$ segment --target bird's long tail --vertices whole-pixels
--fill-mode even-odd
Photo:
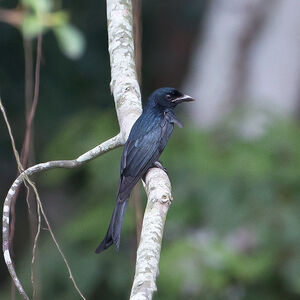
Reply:
[[[128,197],[125,201],[120,201],[119,197],[118,197],[116,205],[114,209],[106,235],[102,242],[100,244],[95,251],[96,253],[100,253],[108,248],[113,244],[114,244],[117,251],[119,249],[121,232],[124,216],[124,215],[128,201]]]

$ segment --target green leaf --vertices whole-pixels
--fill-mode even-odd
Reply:
[[[44,26],[37,17],[38,16],[31,15],[29,15],[25,17],[22,27],[23,33],[26,37],[34,37],[36,36],[44,30],[45,28]]]
[[[24,0],[22,1],[25,6],[29,7],[35,11],[36,12],[50,12],[52,8],[52,1],[48,0]]]
[[[68,24],[57,27],[53,29],[57,39],[60,47],[64,54],[68,57],[72,59],[76,59],[80,57],[83,53],[85,49],[85,40],[83,36],[80,31],[73,26]]]

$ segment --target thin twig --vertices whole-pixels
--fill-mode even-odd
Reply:
[[[1,97],[0,100],[0,108],[6,124],[11,142],[15,158],[17,163],[18,169],[20,173],[24,171],[21,163],[19,154],[17,150],[16,151],[16,147],[12,132],[7,116],[3,105],[2,102]]]
[[[36,195],[38,203],[41,209],[42,214],[46,222],[49,231],[55,244],[65,263],[74,286],[84,300],[81,292],[80,292],[72,274],[68,263],[61,249],[56,240],[50,225],[44,211],[38,194],[35,186],[29,177],[34,174],[43,171],[56,168],[73,168],[79,166],[84,163],[123,144],[123,142],[119,135],[118,135],[106,141],[74,160],[55,161],[39,164],[29,168],[21,173],[14,182],[10,189],[4,202],[3,211],[3,224],[2,228],[3,242],[3,248],[4,258],[12,278],[17,288],[24,299],[28,300],[29,298],[23,288],[22,285],[17,276],[15,270],[11,257],[9,247],[9,219],[11,203],[16,191],[20,186],[24,179],[31,185]],[[19,167],[20,163],[19,155],[16,149],[14,139],[11,130],[1,99],[0,100],[0,108],[7,126],[14,153]]]
[[[31,136],[32,127],[35,114],[38,102],[39,92],[40,72],[40,68],[42,52],[42,36],[41,33],[38,37],[37,44],[37,56],[36,60],[35,77],[34,97],[32,103],[30,112],[27,116],[26,121],[26,132],[21,154],[21,160],[24,167],[27,163],[29,153]]]
[[[24,36],[23,38],[24,54],[24,58],[25,68],[24,72],[25,80],[25,106],[26,120],[27,120],[31,109],[33,98],[33,55],[32,50],[33,52],[32,45],[32,39]]]
[[[35,193],[37,199],[38,205],[39,208],[42,213],[44,219],[46,223],[47,227],[54,242],[59,252],[62,257],[67,268],[69,274],[69,278],[70,278],[75,288],[83,300],[86,300],[82,293],[78,287],[74,278],[69,264],[66,258],[57,241],[54,234],[50,224],[46,215],[43,208],[42,203],[39,196],[38,192],[35,186],[32,181],[29,180],[29,183],[33,189]],[[36,237],[36,242],[38,237],[39,232],[39,230]],[[34,250],[35,252],[36,245],[35,243],[35,245]],[[34,257],[34,252],[33,254],[33,259]],[[40,227],[39,225],[39,229],[40,231]],[[27,177],[26,180],[28,180]]]
[[[14,267],[12,261],[9,248],[9,217],[10,211],[11,201],[16,191],[20,186],[25,178],[44,171],[57,168],[74,168],[79,166],[103,154],[124,144],[120,134],[102,143],[91,150],[78,157],[77,159],[72,160],[50,161],[45,163],[41,163],[33,166],[29,168],[20,174],[16,179],[9,190],[4,202],[3,209],[3,221],[2,225],[3,247],[4,258],[11,276],[13,279],[17,288],[24,299],[28,300],[29,299],[23,288],[21,283],[19,280]],[[3,113],[3,106],[0,100],[0,106]]]
[[[23,167],[26,167],[34,161],[33,134],[34,130],[33,125],[38,100],[40,76],[40,69],[42,49],[42,36],[39,34],[36,47],[37,49],[36,54],[37,52],[35,67],[35,79],[34,96],[33,93],[33,68],[32,45],[32,39],[23,37],[25,68],[25,104],[26,126],[25,134],[21,154],[21,160]],[[28,208],[28,216],[30,227],[30,232],[31,240],[33,243],[31,269],[31,280],[33,292],[33,299],[35,299],[37,295],[38,284],[34,278],[35,260],[36,251],[38,239],[40,234],[41,222],[40,208],[35,198],[31,196],[29,187],[24,180],[24,183],[27,189],[26,200]],[[36,217],[33,207],[36,207],[37,217],[37,222]],[[30,115],[33,114],[32,120],[30,120]]]
[[[33,299],[35,299],[37,294],[37,285],[35,281],[34,272],[35,263],[36,253],[37,244],[41,229],[41,210],[38,200],[37,202],[37,206],[36,206],[38,218],[38,222],[37,231],[34,240],[32,252],[31,271],[31,279],[33,290]]]
[[[123,141],[119,133],[118,135],[106,141],[80,156],[74,160],[50,161],[45,163],[41,163],[33,166],[29,168],[20,174],[16,179],[9,190],[4,202],[3,209],[3,221],[2,225],[3,247],[4,258],[11,276],[13,279],[17,288],[24,299],[29,299],[23,288],[21,283],[19,280],[14,267],[12,261],[9,248],[9,218],[11,201],[14,195],[16,190],[20,187],[25,177],[48,170],[58,168],[74,168],[79,166],[87,162],[92,159],[120,146],[123,145]]]
[[[20,161],[22,161],[20,165],[17,160],[18,170],[24,170],[26,168],[28,161],[32,143],[32,132],[33,130],[32,125],[35,113],[38,100],[41,54],[42,43],[41,34],[38,38],[37,47],[37,51],[36,68],[35,75],[36,79],[35,84],[35,93],[33,102],[32,100],[32,41],[24,37],[23,40],[24,47],[25,65],[25,100],[26,122],[26,131],[22,148]],[[9,233],[10,241],[10,247],[12,256],[13,258],[13,244],[15,229],[15,205],[19,190],[15,194],[11,207],[11,214],[10,235]],[[34,223],[32,211],[30,205],[30,190],[28,186],[24,180],[26,188],[26,201],[28,208],[28,214],[32,239],[34,235]],[[33,273],[33,269],[34,267],[32,263],[31,270],[31,278],[33,289],[34,296],[36,293],[36,286],[34,282]],[[35,253],[35,247],[39,233],[39,228],[34,239],[33,250],[33,256]],[[15,292],[15,286],[13,283],[11,293],[13,299]],[[40,223],[38,223],[38,228],[40,227]],[[30,116],[33,118],[30,121]],[[34,261],[34,256],[31,260]],[[35,104],[35,107],[32,105]]]
[[[0,108],[6,124],[10,138],[15,158],[17,163],[18,169],[21,173],[23,170],[20,160],[19,154],[17,150],[16,149],[15,143],[11,129],[7,116],[5,112],[4,106],[3,106],[1,98],[0,99]],[[15,285],[18,289],[20,293],[23,297],[25,299],[29,299],[24,290],[14,271],[14,274],[12,275],[12,279]],[[7,246],[8,252],[5,252],[7,261],[10,263],[12,269],[14,269],[13,263],[11,259],[9,254],[9,250],[11,243],[11,234],[9,234],[6,241],[5,242]],[[16,195],[13,195],[11,201],[13,204],[16,198]],[[14,297],[14,289],[12,285],[12,297]],[[8,224],[6,231],[8,231],[9,227],[9,222],[7,222]],[[4,237],[3,239],[3,250],[4,248]],[[8,215],[8,219],[6,220],[9,220],[9,212]],[[3,220],[4,222],[4,218],[3,216]],[[18,189],[15,190],[18,191]]]

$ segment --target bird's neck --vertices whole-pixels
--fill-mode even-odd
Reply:
[[[148,101],[147,105],[145,106],[144,111],[149,111],[155,113],[163,113],[169,111],[173,112],[173,109],[175,108],[167,108],[162,106],[158,104],[154,101]]]

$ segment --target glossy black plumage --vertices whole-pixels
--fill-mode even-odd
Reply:
[[[162,88],[157,90],[150,96],[141,116],[137,120],[134,124],[124,148],[121,161],[120,176],[120,182],[118,191],[116,204],[106,236],[96,250],[97,254],[114,244],[116,249],[119,249],[121,231],[124,215],[130,194],[133,188],[136,184],[154,164],[158,159],[165,147],[169,138],[172,133],[175,123],[181,127],[181,123],[177,120],[173,111],[174,107],[181,102],[192,101],[192,98],[183,94],[172,88]]]

